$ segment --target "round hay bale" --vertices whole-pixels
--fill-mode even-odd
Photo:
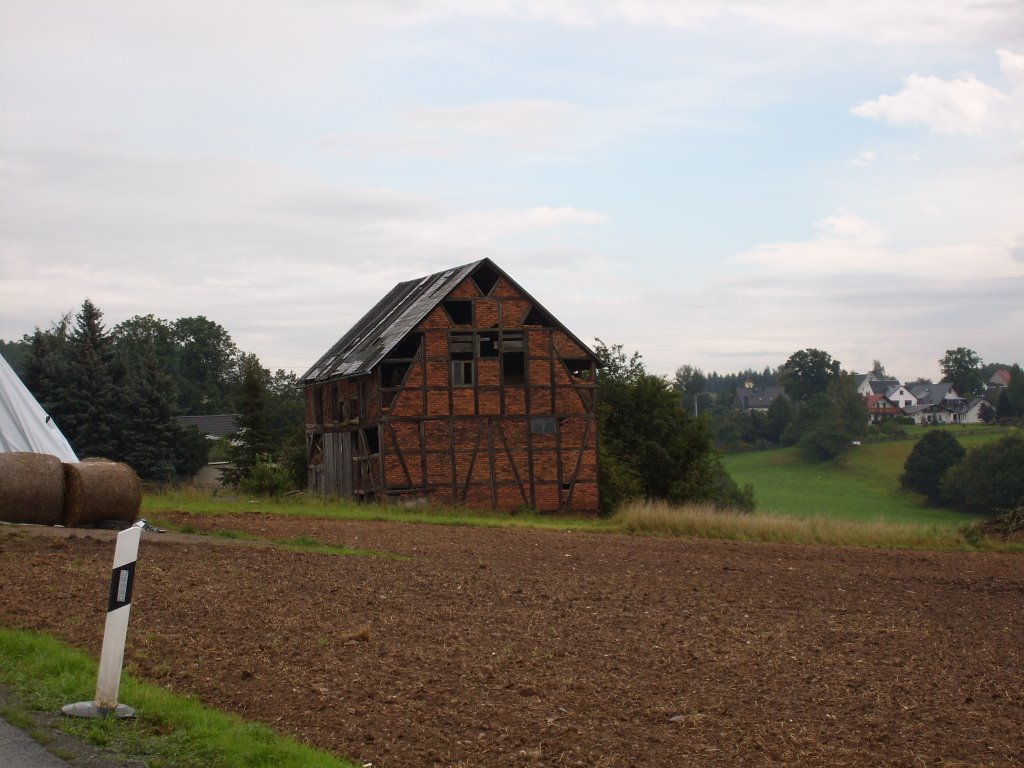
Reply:
[[[70,463],[64,464],[66,494],[65,492],[63,524],[70,527],[94,527],[102,523],[121,522],[127,527],[137,520],[141,504],[141,487],[137,475],[128,464],[104,461]]]
[[[24,452],[0,453],[0,520],[17,523],[30,523],[44,525],[56,525],[61,522],[64,492],[64,476],[60,459],[53,455]]]

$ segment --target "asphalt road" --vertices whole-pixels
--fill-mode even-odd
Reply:
[[[0,717],[0,768],[68,768],[69,764],[53,755],[23,731],[11,725],[4,719]]]

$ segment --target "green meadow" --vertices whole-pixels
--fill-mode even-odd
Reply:
[[[973,516],[951,510],[927,506],[920,495],[903,491],[898,483],[904,464],[917,439],[930,429],[949,429],[967,450],[1007,434],[1007,428],[972,426],[910,428],[906,439],[866,444],[853,448],[840,460],[815,463],[806,463],[793,448],[727,455],[724,464],[740,485],[749,483],[754,487],[758,514],[789,515],[804,517],[828,517],[851,521],[909,523],[955,526],[975,521]]]

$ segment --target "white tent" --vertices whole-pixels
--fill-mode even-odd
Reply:
[[[0,355],[0,452],[28,452],[54,455],[66,462],[78,462],[76,455],[60,431],[6,361]]]

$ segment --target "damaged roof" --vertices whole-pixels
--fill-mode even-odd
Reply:
[[[300,378],[306,384],[368,373],[464,280],[484,265],[504,278],[537,308],[544,310],[535,300],[490,259],[485,258],[478,261],[452,268],[417,279],[399,283],[367,313]],[[579,339],[552,317],[552,324],[567,334],[596,360],[596,355]]]

